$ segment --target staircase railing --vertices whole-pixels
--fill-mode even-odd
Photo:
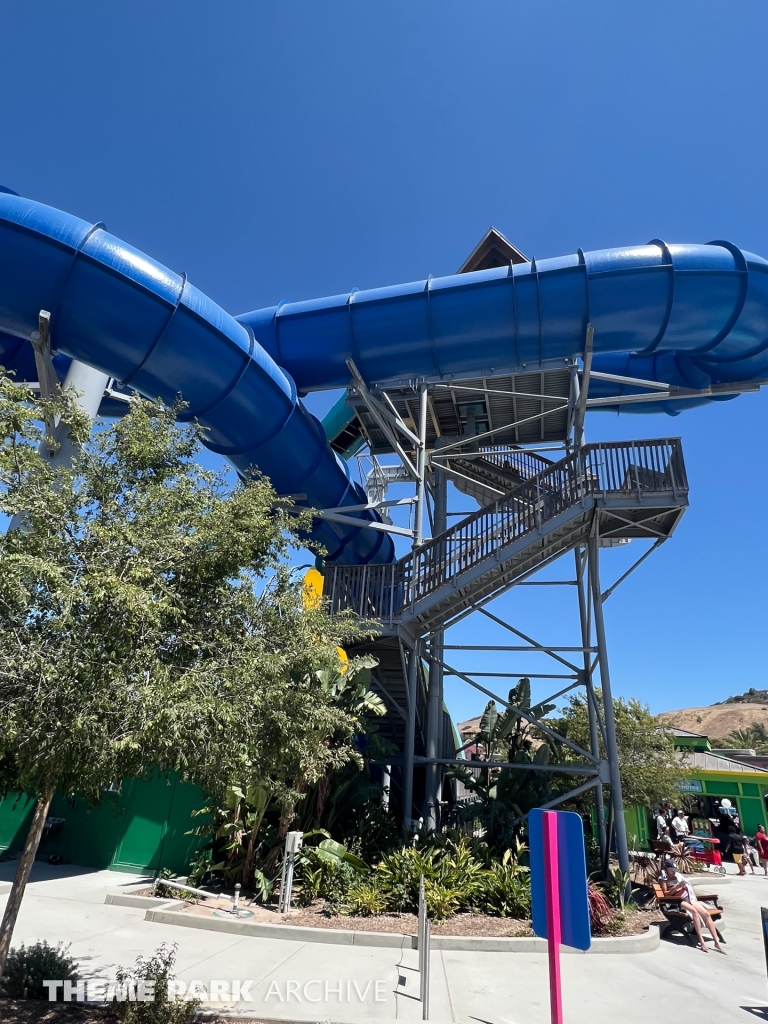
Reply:
[[[479,456],[503,471],[510,471],[515,472],[524,477],[530,477],[544,471],[553,465],[552,461],[535,452],[530,452],[523,449],[518,450],[503,446],[488,446],[479,448]]]
[[[363,618],[373,618],[391,624],[408,608],[525,535],[535,536],[547,522],[587,498],[606,497],[610,494],[634,494],[639,502],[653,493],[670,493],[675,500],[687,494],[688,486],[679,438],[648,441],[589,444],[517,485],[507,494],[458,523],[393,564],[368,566],[327,566],[326,587],[333,614],[350,608]]]

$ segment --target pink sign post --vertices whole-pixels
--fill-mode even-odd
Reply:
[[[560,895],[558,840],[558,815],[554,812],[543,812],[542,820],[547,927],[551,1014],[551,1024],[563,1024],[562,996],[560,962],[560,946],[562,937]]]

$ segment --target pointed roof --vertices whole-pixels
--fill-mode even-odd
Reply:
[[[467,259],[457,272],[458,274],[499,267],[528,262],[527,257],[507,240],[497,229],[491,227],[486,233]]]

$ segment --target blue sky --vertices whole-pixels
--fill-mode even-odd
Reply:
[[[703,241],[721,237],[768,257],[766,44],[768,11],[764,3],[495,2],[255,3],[46,2],[31,1],[4,7],[0,118],[0,182],[25,195],[91,219],[188,277],[230,311],[453,272],[492,223],[529,256],[543,257],[646,240]],[[710,702],[767,682],[763,661],[768,560],[765,435],[768,393],[680,416],[591,417],[589,440],[682,435],[691,484],[691,507],[675,536],[612,597],[606,608],[615,692],[643,697],[655,711]],[[571,643],[572,629],[552,588],[525,588],[506,600],[516,623],[553,642]],[[483,699],[451,685],[448,702],[459,719],[481,708]],[[636,554],[632,545],[603,559],[608,578]],[[486,670],[535,669],[500,656]],[[506,642],[473,622],[472,635]],[[322,413],[330,396],[320,396],[312,408]]]

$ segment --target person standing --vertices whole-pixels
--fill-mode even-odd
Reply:
[[[688,836],[690,831],[687,819],[682,809],[678,809],[676,815],[672,821],[672,831],[677,841],[681,842]]]
[[[740,876],[745,876],[747,872],[744,862],[746,841],[745,836],[741,833],[740,828],[734,823],[729,827],[728,837],[730,841],[730,848],[734,862],[738,867],[738,872]]]
[[[661,808],[660,808],[655,818],[656,829],[657,833],[657,839],[661,840],[667,830],[667,820]]]
[[[768,837],[763,826],[759,824],[755,837],[755,844],[761,864],[764,868],[765,875],[768,876]]]

